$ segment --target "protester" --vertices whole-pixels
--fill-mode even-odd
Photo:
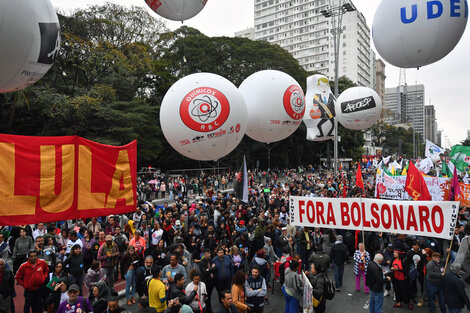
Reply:
[[[63,265],[65,270],[69,274],[69,278],[72,284],[76,284],[80,290],[80,296],[82,293],[82,288],[84,277],[84,268],[83,270],[84,265],[83,256],[81,252],[81,245],[75,244],[71,249],[70,255],[65,261]]]
[[[220,298],[221,305],[217,311],[217,313],[238,313],[238,309],[237,308],[232,302],[232,296],[230,291],[228,290],[223,290],[219,295],[219,300]]]
[[[264,305],[264,300],[267,295],[267,286],[266,281],[260,274],[260,270],[258,266],[254,265],[251,270],[251,273],[246,280],[245,285],[245,290],[247,298],[246,303],[250,308],[252,313],[263,313]]]
[[[312,294],[313,298],[319,303],[314,307],[315,313],[324,313],[326,308],[326,299],[325,295],[326,283],[325,278],[323,272],[322,274],[323,269],[319,263],[312,262],[310,270],[307,275],[307,277],[312,287]]]
[[[432,260],[427,263],[426,268],[426,279],[425,283],[428,300],[429,311],[432,313],[435,312],[435,305],[433,300],[437,296],[438,301],[441,312],[446,313],[446,305],[443,286],[442,279],[444,272],[444,266],[441,261],[441,256],[439,252],[434,252],[432,255]]]
[[[450,271],[445,274],[442,279],[443,283],[444,296],[447,307],[449,313],[460,313],[465,305],[469,311],[470,309],[470,301],[466,293],[464,284],[460,277],[461,265],[458,263],[452,263],[450,266]]]
[[[167,288],[161,279],[162,272],[162,268],[158,265],[154,265],[152,268],[152,278],[148,280],[147,284],[148,288],[149,306],[155,308],[157,313],[161,313],[165,311],[167,307],[166,300],[167,302],[166,293]]]
[[[382,263],[384,259],[383,254],[376,254],[372,262],[369,262],[367,269],[366,276],[366,284],[369,288],[370,295],[369,302],[369,309],[370,313],[382,313],[383,302],[384,296],[384,286],[391,283],[390,282],[391,279],[389,275],[386,279],[382,267]]]
[[[109,290],[105,281],[98,281],[91,289],[91,291],[89,296],[89,300],[92,306],[93,310],[94,313],[101,313],[105,311],[107,307],[107,298],[109,294]]]
[[[0,257],[0,296],[3,300],[5,308],[4,309],[5,313],[10,313],[10,306],[12,298],[14,291],[14,275],[10,270],[5,268],[6,263],[4,259]]]
[[[13,272],[16,273],[21,265],[22,264],[27,261],[28,257],[27,256],[29,251],[35,248],[34,247],[33,239],[29,236],[27,236],[25,229],[20,229],[20,237],[15,240],[12,256],[13,264]]]
[[[192,309],[194,313],[204,313],[206,308],[206,304],[207,294],[206,285],[201,280],[201,275],[196,269],[192,269],[189,275],[191,282],[186,286],[185,291],[186,294],[191,294],[196,289],[196,295],[193,299],[193,301],[189,304]]]
[[[128,245],[127,251],[124,255],[121,260],[121,271],[125,278],[126,282],[126,291],[127,305],[131,305],[136,303],[135,297],[136,289],[136,275],[135,270],[140,266],[141,258],[136,252],[136,248],[132,245]]]
[[[246,304],[245,303],[245,289],[244,291],[245,284],[245,274],[243,271],[239,270],[233,276],[233,282],[231,291],[233,304],[237,307],[239,313],[244,313],[251,310],[251,308]]]
[[[364,284],[364,291],[367,295],[369,292],[369,288],[365,284],[365,275],[370,258],[369,254],[364,248],[364,244],[359,242],[358,246],[358,250],[356,250],[353,257],[355,264],[354,269],[355,279],[356,285],[355,283],[355,288],[356,292],[361,292],[361,279]]]
[[[213,258],[214,269],[214,284],[216,289],[219,294],[220,298],[222,291],[229,289],[233,274],[233,269],[231,260],[229,256],[225,255],[225,252],[223,248],[217,248],[217,256]]]
[[[283,285],[282,290],[284,294],[286,303],[285,304],[285,313],[297,313],[299,305],[299,301],[302,301],[303,293],[303,284],[301,278],[297,272],[300,266],[300,263],[296,261],[291,261],[288,269],[285,270],[285,280]]]
[[[16,274],[15,278],[18,284],[24,287],[24,296],[25,300],[24,307],[24,312],[30,312],[30,308],[33,313],[42,313],[43,305],[43,298],[41,293],[43,285],[48,275],[49,269],[46,262],[37,258],[37,252],[33,250],[28,253],[28,260],[20,266]]]
[[[409,309],[412,310],[414,305],[410,302],[410,295],[408,273],[404,259],[404,253],[400,250],[394,250],[394,260],[391,266],[391,270],[393,273],[393,286],[395,294],[395,298],[396,302],[392,307],[402,307],[404,303],[405,305],[408,304]]]
[[[107,281],[108,287],[110,291],[114,290],[114,276],[115,268],[118,262],[119,252],[117,246],[113,241],[113,237],[110,235],[106,235],[105,239],[105,243],[100,246],[97,257],[101,262],[101,266],[104,270]]]
[[[346,261],[347,261],[349,256],[348,254],[348,250],[346,246],[343,242],[343,238],[341,235],[337,235],[335,244],[332,247],[330,253],[330,258],[333,265],[335,283],[336,291],[340,291],[343,283],[344,266]]]

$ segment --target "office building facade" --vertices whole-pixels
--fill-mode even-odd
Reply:
[[[329,1],[325,0],[254,0],[254,31],[256,40],[263,40],[279,45],[288,51],[292,56],[298,60],[300,65],[307,71],[319,71],[333,81],[335,68],[334,57],[334,43],[333,36],[330,32],[332,27],[331,18],[325,18],[320,11],[329,9]],[[370,46],[370,30],[363,15],[358,11],[344,13],[343,17],[341,39],[339,55],[339,76],[346,76],[359,85],[375,89],[375,55]],[[338,5],[338,0],[333,0],[333,6]]]

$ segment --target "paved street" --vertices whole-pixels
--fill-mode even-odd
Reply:
[[[364,312],[369,312],[369,310],[364,308],[364,306],[368,300],[369,297],[364,292],[356,293],[354,290],[355,283],[353,271],[353,264],[347,264],[345,269],[343,285],[343,289],[339,293],[337,292],[334,299],[331,301],[327,301],[326,308],[326,312],[337,313]],[[264,313],[277,313],[284,312],[284,307],[285,301],[280,287],[277,283],[273,295],[272,291],[268,293],[270,304],[265,307]],[[384,313],[409,312],[408,308],[393,308],[393,295],[384,298]],[[132,312],[136,312],[138,309],[137,304],[129,307],[125,304],[125,299],[120,301],[120,305],[128,309]],[[217,293],[214,288],[212,303],[212,307],[217,309],[219,305],[217,302]],[[414,312],[428,312],[427,303],[421,308],[414,306]],[[436,312],[440,312],[437,308]]]

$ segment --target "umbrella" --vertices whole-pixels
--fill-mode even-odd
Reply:
[[[151,180],[146,183],[148,184],[158,184],[158,180]]]

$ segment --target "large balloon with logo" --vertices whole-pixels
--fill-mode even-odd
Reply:
[[[257,141],[265,143],[273,143],[284,139],[291,135],[300,126],[305,109],[305,99],[302,89],[295,79],[285,73],[275,70],[265,70],[254,73],[244,80],[239,89],[245,100],[248,112],[248,124],[246,134],[251,138]]]
[[[328,78],[323,75],[312,75],[307,78],[306,108],[303,120],[307,128],[307,140],[316,141],[320,141],[332,139],[334,135],[335,103],[336,99],[331,91]]]
[[[468,12],[467,0],[382,0],[375,14],[372,30],[373,41],[378,52],[388,63],[401,68],[416,68],[436,62],[450,53],[459,41],[466,27]]]
[[[368,128],[375,124],[381,117],[383,105],[381,99],[375,91],[366,87],[353,87],[344,91],[338,98],[336,102],[335,110],[338,121],[340,123],[346,128],[354,130],[363,130]]]
[[[185,77],[176,82],[167,92],[162,102],[160,112],[160,124],[165,137],[172,147],[181,154],[189,158],[202,161],[217,160],[234,150],[244,136],[247,122],[247,109],[243,98],[236,86],[222,76],[210,73],[197,73]]]
[[[60,28],[58,18],[54,8],[49,0],[24,0],[18,1],[4,0],[0,2],[0,93],[4,93],[22,89],[36,82],[46,74],[59,52],[60,46]]]
[[[167,19],[175,21],[180,21],[182,22],[191,18],[198,14],[202,10],[206,4],[208,0],[146,0],[147,5],[155,12],[161,16]]]

